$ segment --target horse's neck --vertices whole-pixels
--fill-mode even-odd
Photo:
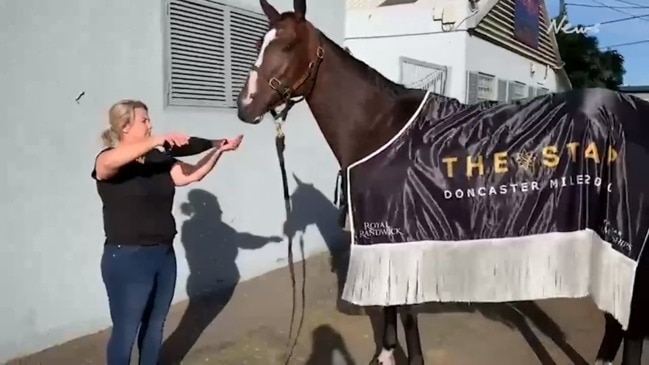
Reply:
[[[350,67],[350,63],[328,40],[322,40],[322,46],[325,51],[325,56],[319,68],[315,85],[306,100],[326,140],[338,161],[343,168],[373,152],[390,139],[405,123],[408,117],[401,117],[399,111],[403,109],[404,97],[395,95],[385,88],[378,85],[376,80],[370,80],[353,67]]]

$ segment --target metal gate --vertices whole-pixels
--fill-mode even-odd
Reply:
[[[447,75],[447,67],[405,57],[400,57],[400,83],[408,87],[429,90],[436,94],[445,95]]]

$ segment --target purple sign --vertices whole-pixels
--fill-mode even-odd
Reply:
[[[539,21],[540,7],[539,0],[515,0],[514,19],[514,38],[532,48],[538,48],[539,38]]]

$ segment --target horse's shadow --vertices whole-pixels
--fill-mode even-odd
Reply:
[[[307,226],[315,225],[323,237],[331,255],[331,269],[337,277],[337,310],[349,315],[368,315],[372,327],[377,354],[381,347],[382,341],[383,319],[380,308],[374,307],[361,308],[340,300],[346,277],[349,260],[349,232],[343,230],[337,222],[341,211],[326,196],[312,185],[301,181],[294,175],[297,187],[291,196],[292,210],[291,220],[292,224],[288,234],[294,235],[298,232],[304,232]],[[538,358],[541,364],[556,364],[534,331],[532,325],[556,344],[574,364],[589,364],[566,340],[566,336],[556,322],[549,316],[534,302],[527,301],[511,303],[460,304],[454,303],[431,303],[414,307],[417,313],[467,313],[478,312],[486,318],[499,322],[509,327],[518,330]],[[408,361],[402,346],[396,346],[395,354],[397,365]]]
[[[343,231],[337,222],[339,215],[339,210],[326,196],[311,184],[302,181],[293,173],[293,178],[297,185],[290,197],[291,205],[291,212],[284,225],[284,232],[290,239],[299,233],[304,234],[308,226],[315,225],[324,240],[330,255],[330,268],[337,278],[339,293],[342,289],[347,271],[349,242],[348,232]]]
[[[542,309],[535,303],[531,301],[521,301],[506,303],[430,303],[419,306],[415,312],[424,313],[472,313],[477,312],[486,318],[500,323],[519,332],[535,354],[541,365],[553,365],[557,364],[534,331],[532,326],[555,343],[570,360],[572,364],[585,365],[589,364],[567,341],[564,333],[556,322]]]
[[[190,273],[187,282],[186,287],[189,303],[177,327],[165,341],[162,350],[162,358],[166,365],[179,365],[203,332],[225,307],[231,298],[240,279],[240,274],[236,262],[239,249],[258,249],[271,242],[281,242],[283,237],[263,237],[243,232],[238,232],[222,220],[222,212],[217,197],[203,189],[193,189],[188,194],[188,201],[181,204],[181,212],[190,218],[183,223],[181,231],[181,240],[184,247]]]
[[[337,310],[343,313],[351,315],[358,315],[367,314],[372,326],[376,351],[380,351],[382,330],[382,317],[379,312],[370,308],[366,311],[361,308],[348,303],[340,299],[345,282],[349,260],[349,245],[350,239],[348,231],[343,230],[339,224],[340,210],[329,198],[311,184],[301,181],[296,175],[292,176],[298,186],[291,195],[291,217],[286,221],[291,223],[285,226],[285,232],[290,238],[298,233],[303,234],[308,226],[315,225],[323,238],[330,254],[330,270],[336,275],[337,283]],[[396,359],[399,364],[406,360],[405,353],[399,345],[395,352]]]

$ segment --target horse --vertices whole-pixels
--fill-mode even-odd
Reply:
[[[338,45],[306,19],[306,0],[294,0],[293,11],[281,13],[266,0],[260,0],[260,5],[269,22],[269,28],[257,45],[258,56],[237,99],[237,114],[240,121],[250,124],[259,124],[267,113],[285,118],[291,107],[300,101],[305,100],[342,171],[346,171],[351,195],[354,185],[353,171],[358,162],[371,156],[388,144],[403,144],[403,134],[414,115],[426,107],[434,117],[432,121],[449,119],[455,114],[461,114],[466,119],[498,108],[495,102],[484,102],[471,107],[441,95],[433,95],[427,90],[409,88],[388,79]],[[409,365],[424,365],[417,319],[411,306],[431,300],[404,291],[402,297],[384,301],[386,305],[374,304],[382,307],[383,318],[382,348],[372,361],[382,365],[395,365],[393,352],[397,344],[397,309],[403,311],[401,318],[405,333]],[[643,334],[632,325],[640,322],[633,317],[628,322],[628,326],[621,326],[619,313],[609,314],[621,306],[610,304],[605,311],[606,329],[595,361],[600,364],[611,364],[624,338],[623,365],[640,365]],[[539,106],[555,97],[579,107],[596,99],[605,99],[612,103],[623,100],[649,114],[649,105],[615,92],[604,90],[566,91],[562,96],[550,95],[533,102],[511,102],[497,110],[498,115],[513,116],[520,108]],[[361,289],[368,287],[358,278],[348,272],[349,297],[359,297]],[[374,275],[371,261],[352,258],[350,271],[364,271],[365,275]],[[376,282],[375,294],[386,296],[381,290],[395,281],[389,275]],[[629,115],[638,120],[638,112],[628,109],[622,114],[611,114],[622,119]],[[626,138],[637,138],[649,136],[643,128],[631,134]],[[642,170],[637,159],[626,159],[637,165],[628,170]],[[447,212],[453,209],[454,200],[448,197]],[[403,181],[405,172],[393,175],[395,180]],[[606,294],[605,300],[614,300],[614,294]],[[639,258],[638,269],[647,266]],[[536,296],[532,300],[559,296]],[[611,234],[618,232],[610,227],[605,230]],[[451,167],[439,163],[438,170]],[[598,190],[596,199],[602,199],[603,193]],[[510,123],[524,123],[509,117]],[[373,171],[369,166],[364,171],[369,174]],[[510,301],[489,299],[493,302],[505,302]],[[610,116],[605,107],[602,113]],[[417,133],[427,133],[424,128]],[[642,259],[647,255],[636,254]],[[631,297],[627,289],[624,295]],[[350,207],[350,215],[355,211]],[[361,268],[363,262],[367,268]]]

